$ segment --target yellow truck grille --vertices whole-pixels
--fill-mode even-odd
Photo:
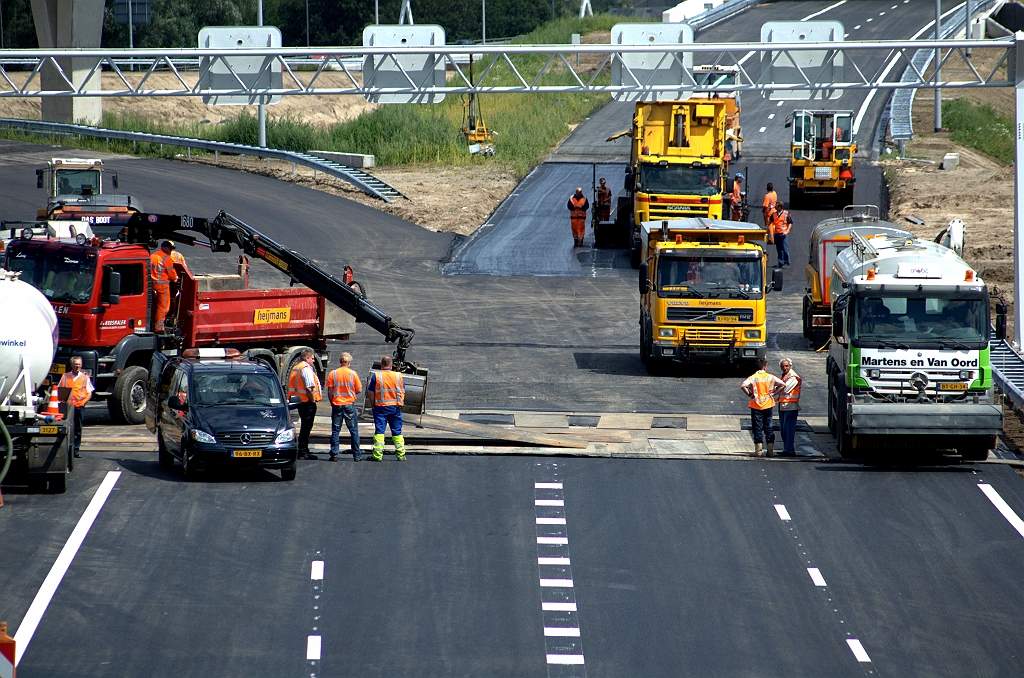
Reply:
[[[705,343],[726,344],[730,343],[733,339],[734,334],[732,329],[696,328],[687,328],[684,332],[684,340],[688,343]]]

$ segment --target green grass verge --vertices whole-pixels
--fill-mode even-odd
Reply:
[[[958,99],[943,103],[942,110],[943,126],[951,130],[953,141],[989,155],[1009,165],[1014,161],[1014,149],[1013,122],[997,113],[991,106],[984,104],[976,104],[966,99]]]
[[[321,150],[373,154],[379,166],[414,165],[469,165],[500,162],[522,177],[579,122],[609,100],[607,95],[587,93],[581,94],[505,94],[483,95],[477,99],[487,127],[496,131],[496,160],[470,155],[461,132],[468,97],[448,95],[439,105],[382,105],[350,121],[326,126],[311,125],[287,117],[267,120],[267,143],[273,148],[296,151]],[[257,145],[257,119],[244,111],[230,121],[217,125],[159,125],[133,114],[104,114],[103,124],[105,128],[192,137],[251,145]],[[572,34],[610,29],[619,19],[607,14],[583,19],[565,18],[550,22],[515,40],[520,44],[568,44]],[[62,144],[131,154],[169,157],[184,151],[179,147],[112,142],[96,139],[70,137],[59,140]],[[481,84],[494,86],[515,84],[517,80],[507,64],[499,63]],[[541,79],[542,84],[567,84],[574,82],[564,68],[553,68]],[[516,67],[535,71],[547,57],[526,55],[515,58]],[[36,139],[33,135],[4,132],[3,138]],[[607,74],[600,79],[607,83]]]

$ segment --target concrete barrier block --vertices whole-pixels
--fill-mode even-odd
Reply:
[[[370,155],[322,151],[310,151],[309,153],[314,156],[342,164],[351,167],[365,169],[375,167],[375,155]]]
[[[940,166],[940,169],[947,170],[954,170],[958,169],[960,157],[960,153],[946,153]]]

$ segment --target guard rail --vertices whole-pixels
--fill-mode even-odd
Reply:
[[[4,118],[0,118],[0,129],[15,129],[40,134],[63,136],[84,136],[125,141],[176,146],[212,152],[281,160],[304,166],[349,183],[367,194],[389,203],[396,199],[406,197],[395,188],[362,170],[304,153],[207,140],[186,138],[155,134],[97,128],[81,125]]]
[[[890,135],[893,140],[909,140],[913,138],[912,105],[917,89],[900,89],[893,92],[890,108]],[[934,49],[921,49],[916,52],[911,60],[911,65],[905,68],[901,77],[901,82],[912,82],[919,79],[918,74],[923,75],[935,56]],[[951,18],[941,25],[940,32],[941,38],[945,39],[964,27],[966,16],[966,6],[955,11]],[[993,0],[977,0],[971,5],[975,13],[984,11],[993,5]]]
[[[716,23],[747,9],[755,4],[755,0],[731,0],[686,20],[695,33]]]
[[[1024,409],[1024,358],[1013,349],[1006,340],[997,340],[993,337],[989,344],[990,350],[990,360],[993,371],[993,378],[996,385],[1006,397],[1010,399],[1017,409]]]

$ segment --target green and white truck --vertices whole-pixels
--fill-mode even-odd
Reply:
[[[894,236],[863,237],[853,232],[850,247],[836,256],[831,276],[832,339],[827,363],[829,394],[829,427],[843,456],[860,457],[870,454],[937,453],[964,460],[985,460],[1002,428],[1002,408],[993,394],[993,376],[989,358],[990,306],[988,289],[977,273],[950,248],[923,239]],[[996,322],[1005,334],[1005,318]]]

